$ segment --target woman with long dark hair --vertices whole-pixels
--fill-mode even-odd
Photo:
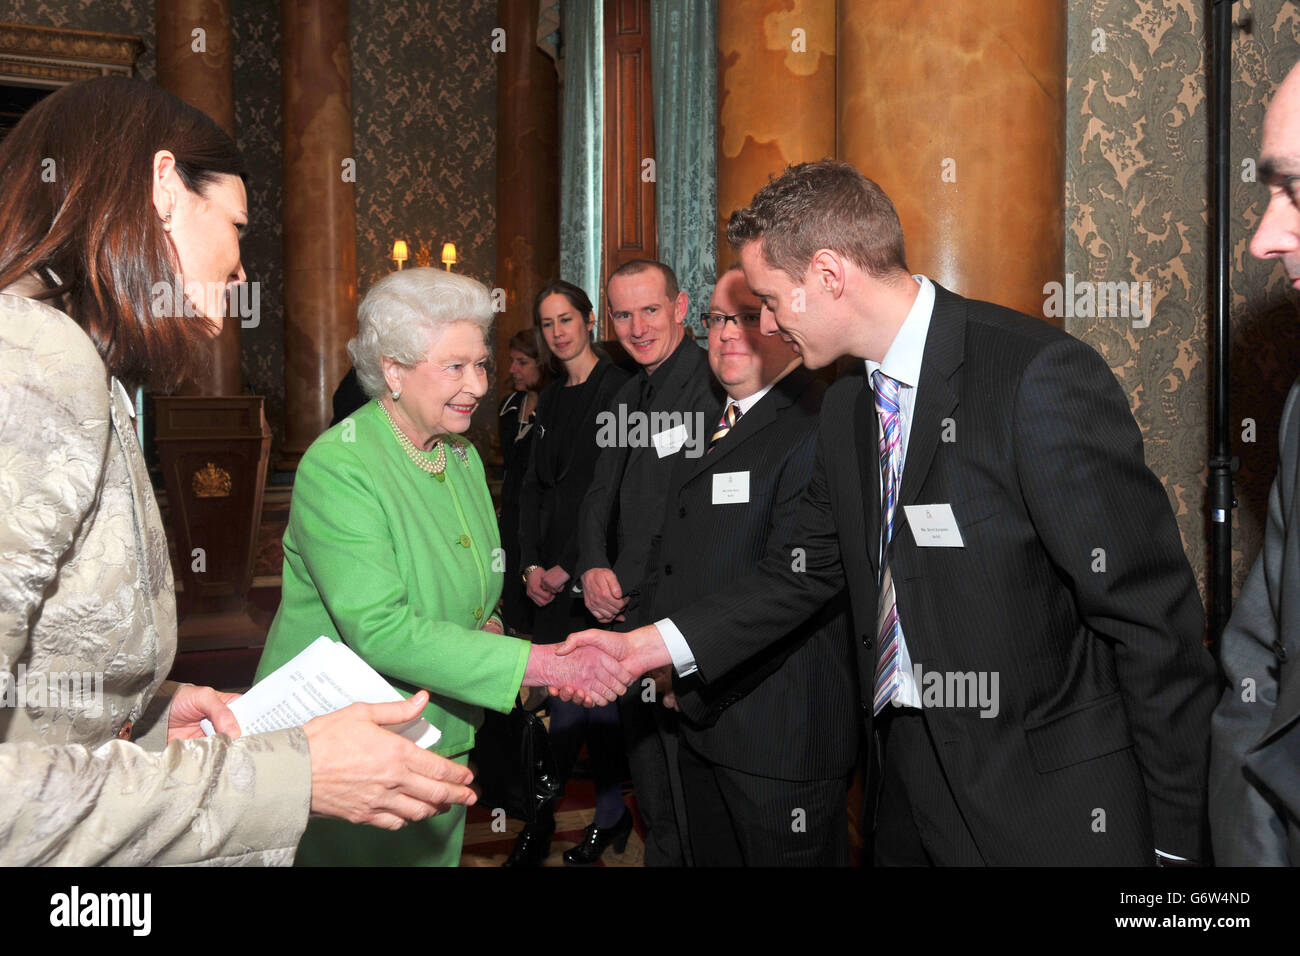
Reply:
[[[597,625],[587,612],[582,597],[572,591],[578,555],[578,515],[599,454],[596,419],[629,376],[594,346],[595,314],[588,296],[574,284],[559,279],[546,285],[535,298],[534,320],[552,354],[565,370],[539,399],[530,461],[521,492],[519,529],[521,574],[529,600],[536,606],[532,640],[538,644],[561,643],[570,633]],[[631,830],[631,816],[621,801],[622,739],[616,708],[599,708],[599,714],[556,697],[549,697],[550,736],[560,778],[569,776],[585,738],[596,783],[596,816],[579,845],[564,853],[565,862],[575,866],[594,863],[611,842],[621,851]],[[521,833],[506,865],[538,865],[547,857],[555,821],[549,813]]]

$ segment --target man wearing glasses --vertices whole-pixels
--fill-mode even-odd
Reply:
[[[679,763],[693,863],[697,866],[831,866],[848,864],[846,786],[858,753],[855,714],[857,682],[844,592],[767,652],[707,685],[692,677],[677,677],[666,703],[681,711]],[[709,423],[714,426],[706,455],[676,460],[669,485],[662,535],[648,574],[649,620],[661,618],[729,585],[795,534],[798,502],[814,468],[818,416],[825,389],[786,341],[760,332],[760,306],[737,265],[721,277],[702,320],[709,330],[708,362],[728,396]]]
[[[1210,821],[1215,860],[1220,865],[1300,865],[1300,669],[1295,663],[1300,654],[1300,531],[1295,515],[1300,487],[1300,381],[1291,390],[1281,418],[1279,469],[1270,492],[1264,543],[1221,639],[1221,660],[1228,685],[1213,717],[1210,783]],[[1300,288],[1300,112],[1300,68],[1293,68],[1281,85],[1264,119],[1260,171],[1270,195],[1249,250],[1260,259],[1281,259],[1291,288]]]

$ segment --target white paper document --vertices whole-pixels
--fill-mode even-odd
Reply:
[[[382,703],[403,700],[402,696],[377,672],[346,645],[321,636],[291,660],[267,676],[229,706],[245,736],[303,725],[310,720],[357,702]],[[440,738],[441,732],[421,716],[406,723],[387,727],[424,749],[433,746]],[[202,720],[201,727],[208,736],[213,735],[214,729],[208,720]]]

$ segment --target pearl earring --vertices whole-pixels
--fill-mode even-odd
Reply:
[[[400,391],[395,389],[391,394],[393,400],[397,402],[400,398]]]
[[[172,213],[168,212],[163,219],[163,227],[164,231],[170,233],[172,227],[171,225]]]

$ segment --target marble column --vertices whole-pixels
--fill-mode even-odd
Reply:
[[[902,221],[909,267],[966,296],[991,300],[1042,318],[1045,282],[1062,280],[1064,265],[1064,133],[1066,6],[1062,0],[1004,0],[992,4],[976,0],[841,0],[838,7],[838,154],[878,182],[895,203]]]
[[[733,210],[747,205],[756,191],[789,164],[835,156],[836,139],[836,0],[718,0],[718,125],[717,188],[718,210],[718,267],[720,273],[737,260],[725,237],[727,219]]]
[[[235,133],[233,61],[229,0],[156,0],[157,83],[204,112],[233,137]],[[183,384],[180,394],[201,395],[236,395],[242,391],[240,336],[240,319],[226,317],[220,335],[204,347],[209,354],[194,379]]]
[[[498,0],[498,24],[505,32],[505,51],[497,53],[497,264],[495,285],[505,292],[505,311],[497,315],[497,387],[502,395],[512,389],[506,370],[508,363],[506,343],[516,331],[532,326],[532,298],[548,280],[559,276],[559,105],[558,78],[555,63],[537,48],[538,0]]]
[[[281,41],[283,121],[283,220],[286,436],[280,467],[292,467],[330,421],[332,393],[350,366],[345,346],[356,330],[357,279],[354,183],[357,176],[380,174],[357,167],[353,147],[348,0],[281,0]]]

